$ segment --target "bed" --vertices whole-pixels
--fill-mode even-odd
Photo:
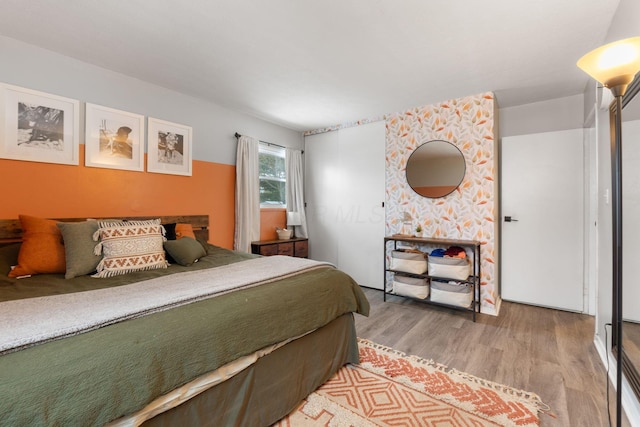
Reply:
[[[234,425],[269,426],[285,416],[304,398],[346,363],[357,363],[358,355],[353,313],[368,315],[369,305],[361,289],[349,276],[327,264],[287,257],[265,257],[235,252],[208,244],[208,215],[126,219],[140,223],[155,218],[164,225],[188,225],[204,252],[191,266],[173,262],[166,268],[157,268],[98,278],[83,273],[67,279],[63,273],[44,273],[22,278],[6,277],[12,266],[22,262],[22,218],[0,221],[0,425],[190,425],[215,426]],[[68,224],[86,224],[84,217],[55,220]],[[64,233],[67,255],[71,246],[69,235]],[[212,285],[215,290],[195,291]]]

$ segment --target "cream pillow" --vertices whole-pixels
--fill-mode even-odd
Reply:
[[[91,277],[108,277],[130,273],[130,272],[168,267],[163,247],[164,237],[164,229],[160,222],[160,218],[155,220],[141,221],[111,222],[99,221],[99,228],[94,235],[94,241],[100,240],[94,251],[96,255],[104,254],[96,269],[98,273]]]

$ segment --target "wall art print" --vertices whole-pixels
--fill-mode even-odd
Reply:
[[[151,172],[191,176],[192,174],[192,128],[184,125],[169,122],[153,118],[148,118],[148,144],[147,171]]]
[[[144,171],[144,116],[94,104],[86,103],[85,146],[85,166],[94,167],[140,171]]]
[[[415,226],[419,223],[422,227],[424,236],[449,239],[476,240],[481,242],[481,278],[480,297],[483,313],[497,314],[499,268],[497,264],[498,224],[497,210],[499,205],[497,186],[497,138],[494,127],[495,101],[492,93],[485,93],[407,110],[388,115],[386,119],[386,235],[402,232],[402,223],[405,213],[409,214]],[[446,140],[458,147],[465,157],[466,173],[459,187],[449,195],[440,198],[430,199],[416,194],[406,182],[406,164],[410,155],[420,144],[431,140]]]
[[[8,159],[74,165],[78,165],[79,139],[79,101],[72,99],[34,90],[6,84],[0,84],[0,157]]]

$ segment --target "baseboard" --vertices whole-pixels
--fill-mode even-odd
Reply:
[[[362,288],[368,289],[375,290],[382,292],[383,292],[383,289],[372,287],[371,286],[359,285]]]
[[[487,314],[495,316],[499,315],[500,308],[501,306],[502,300],[499,296],[496,300],[495,305],[493,305],[488,307],[484,306],[483,305],[481,309],[483,314]]]

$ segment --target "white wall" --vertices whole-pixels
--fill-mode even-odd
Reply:
[[[584,94],[577,95],[506,108],[499,108],[499,134],[501,138],[513,136],[582,128],[584,120]]]
[[[194,159],[226,164],[235,164],[236,141],[235,132],[293,148],[303,148],[303,137],[301,133],[243,114],[232,111],[207,101],[186,95],[65,56],[13,39],[0,36],[0,82],[7,83],[89,102],[191,126],[193,130],[193,155]],[[82,130],[80,143],[84,143],[84,134]],[[81,125],[85,121],[81,115]]]

